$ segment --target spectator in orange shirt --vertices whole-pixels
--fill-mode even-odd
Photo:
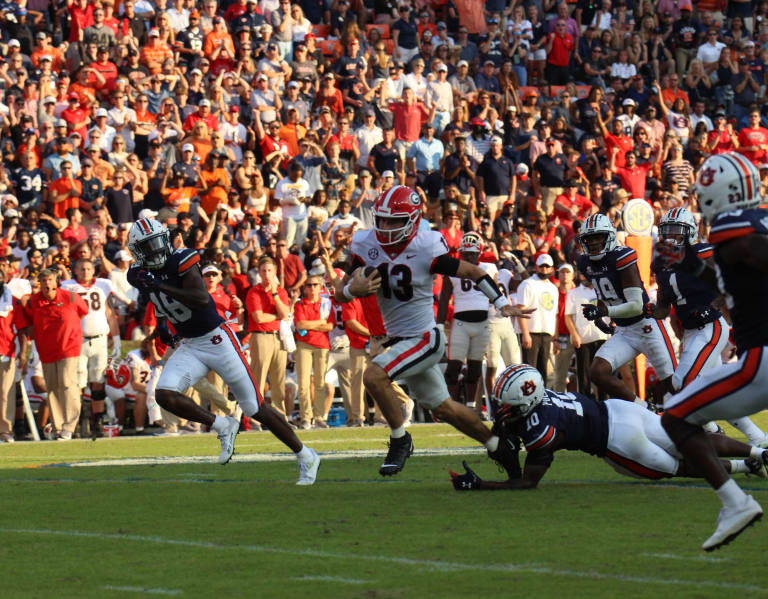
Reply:
[[[210,216],[217,208],[218,204],[227,204],[228,198],[228,190],[231,184],[231,179],[226,167],[226,162],[228,158],[224,151],[217,150],[209,153],[200,176],[205,183],[207,190],[205,194],[201,194],[201,207],[206,214]]]
[[[148,43],[140,49],[140,63],[150,70],[151,73],[156,73],[161,71],[163,61],[167,58],[173,58],[173,53],[167,45],[159,39],[159,31],[156,29],[151,29],[148,35]]]
[[[675,100],[679,98],[683,100],[686,105],[690,106],[690,102],[688,94],[684,91],[678,88],[680,80],[678,74],[671,74],[662,79],[662,97],[667,106],[672,106]]]
[[[52,62],[51,67],[52,71],[59,72],[64,68],[65,62],[63,52],[50,44],[48,33],[44,31],[39,31],[36,37],[38,42],[33,51],[30,57],[32,63],[36,68],[40,68],[40,60],[42,56],[50,56]]]
[[[52,207],[52,213],[55,218],[65,219],[68,208],[78,208],[80,204],[80,198],[82,194],[82,183],[74,177],[72,163],[68,160],[64,160],[60,167],[61,177],[51,182],[48,187],[48,202]]]
[[[227,26],[221,17],[217,16],[213,18],[213,29],[205,38],[203,49],[205,55],[211,62],[211,70],[214,74],[218,74],[221,70],[228,69],[235,57],[235,50],[233,41],[227,30]]]
[[[183,185],[185,176],[182,170],[173,172],[172,186],[167,185],[172,169],[166,166],[160,192],[164,197],[166,206],[160,210],[159,218],[164,219],[170,216],[175,218],[178,213],[185,212],[189,212],[191,199],[198,194],[198,188]],[[200,172],[200,167],[196,165],[195,170],[198,175],[198,179],[201,191],[207,190],[207,185]]]

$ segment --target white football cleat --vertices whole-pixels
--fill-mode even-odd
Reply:
[[[229,462],[234,452],[235,443],[235,439],[239,431],[240,424],[237,420],[230,416],[226,416],[226,423],[223,430],[218,433],[218,438],[221,443],[221,452],[218,458],[218,463],[223,465]]]
[[[312,458],[307,461],[299,461],[298,463],[300,476],[297,485],[306,486],[314,484],[320,464],[320,457],[315,450],[310,448],[309,450],[312,454]]]
[[[716,530],[712,536],[702,545],[702,549],[706,551],[712,551],[721,547],[729,543],[748,527],[761,518],[763,513],[761,506],[753,499],[751,495],[747,495],[745,503],[741,507],[734,509],[722,508],[719,513]]]

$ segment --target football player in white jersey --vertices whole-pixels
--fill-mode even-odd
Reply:
[[[436,326],[433,309],[433,276],[438,274],[472,280],[503,315],[525,317],[532,311],[511,306],[490,276],[476,265],[451,257],[444,237],[437,231],[420,230],[422,207],[418,194],[406,186],[395,186],[381,194],[374,203],[374,229],[355,232],[351,244],[352,259],[347,274],[336,283],[336,300],[343,303],[376,292],[388,337],[387,350],[372,360],[364,374],[365,387],[377,403],[392,430],[388,454],[379,471],[383,477],[400,472],[413,451],[413,441],[403,426],[404,418],[392,387],[393,380],[404,380],[413,399],[432,412],[435,417],[450,424],[485,445],[491,457],[506,468],[519,469],[514,449],[501,444],[473,411],[450,398],[445,379],[438,365],[445,349],[445,337]]]
[[[78,383],[81,389],[90,386],[91,404],[91,426],[92,436],[102,436],[102,421],[104,416],[106,391],[104,383],[108,357],[108,334],[112,339],[112,357],[119,357],[121,349],[119,330],[117,319],[108,301],[113,291],[112,283],[108,279],[94,278],[95,271],[93,263],[88,259],[80,259],[73,268],[74,280],[64,281],[61,285],[63,289],[75,292],[85,300],[89,307],[89,313],[81,319],[83,337],[82,348],[78,368]]]
[[[505,367],[522,362],[522,358],[519,340],[511,319],[502,316],[495,308],[491,307],[489,313],[489,340],[486,352],[486,366],[485,385],[486,391],[489,395],[494,383],[500,357]],[[505,268],[499,268],[496,278],[496,282],[501,292],[509,299],[510,285],[514,285],[515,273]],[[522,272],[526,272],[518,260],[517,262]]]
[[[112,363],[106,374],[106,391],[109,415],[115,418],[120,424],[124,424],[125,408],[125,402],[131,402],[135,405],[133,411],[136,433],[143,433],[147,414],[147,384],[151,375],[149,344],[153,341],[146,337],[139,349],[128,352],[124,360]]]
[[[471,280],[445,276],[438,304],[437,322],[439,328],[444,326],[451,296],[453,296],[454,308],[453,320],[450,330],[447,353],[448,359],[445,377],[449,392],[453,401],[458,401],[460,393],[459,377],[463,363],[467,362],[467,370],[464,379],[466,402],[475,401],[476,412],[482,414],[477,396],[477,388],[482,372],[482,362],[489,340],[489,311],[490,305],[488,297],[473,284]],[[495,281],[498,272],[496,266],[490,263],[478,263],[483,246],[482,236],[475,232],[468,232],[463,235],[459,248],[460,256],[462,260],[479,267]]]

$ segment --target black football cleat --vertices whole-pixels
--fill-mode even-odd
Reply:
[[[407,431],[404,436],[396,439],[390,437],[389,449],[385,459],[379,470],[380,475],[385,476],[392,476],[400,472],[403,468],[407,460],[413,453],[414,447],[411,435]]]
[[[505,470],[510,479],[522,479],[522,473],[518,458],[519,449],[513,440],[507,437],[501,437],[499,441],[499,445],[496,451],[492,452],[488,452],[489,457],[495,461],[499,466]]]

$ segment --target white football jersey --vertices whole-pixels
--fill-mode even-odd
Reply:
[[[142,355],[141,350],[137,349],[127,353],[123,363],[128,366],[131,376],[130,382],[131,386],[135,382],[146,385],[149,380],[151,373],[151,369],[149,363]],[[138,378],[137,382],[134,376],[134,372]]]
[[[503,269],[498,270],[496,280],[499,289],[503,295],[508,298],[513,306],[515,302],[510,298],[509,291],[509,286],[514,275],[510,270],[502,268]],[[489,313],[489,321],[493,322],[497,322],[505,319],[495,307],[491,306]]]
[[[477,311],[488,310],[491,305],[489,299],[482,291],[478,290],[475,283],[469,279],[462,279],[455,277],[450,277],[453,293],[454,314],[467,311]],[[477,264],[489,277],[494,278],[499,271],[493,263],[481,262]]]
[[[379,270],[382,280],[377,297],[387,333],[390,337],[418,337],[436,327],[433,308],[433,275],[431,271],[432,264],[437,257],[447,254],[449,250],[444,237],[437,231],[429,231],[419,230],[415,236],[399,254],[391,258],[377,241],[374,230],[363,230],[355,232],[350,246],[354,262],[361,262],[367,266],[373,266]]]
[[[106,314],[107,300],[113,292],[112,282],[107,279],[97,278],[89,285],[82,285],[75,280],[69,280],[62,282],[61,287],[66,290],[73,291],[82,297],[89,307],[89,313],[83,317],[81,323],[83,335],[87,337],[109,334],[110,330]]]

